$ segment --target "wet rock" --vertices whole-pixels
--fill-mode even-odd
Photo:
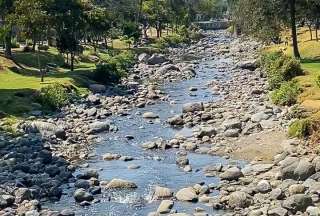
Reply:
[[[154,119],[159,118],[159,115],[156,114],[152,112],[147,112],[143,114],[143,118],[150,119]]]
[[[147,53],[143,53],[138,56],[138,61],[141,63],[147,63],[149,58],[150,58],[150,54],[149,56]]]
[[[171,210],[174,204],[174,202],[170,200],[163,200],[159,206],[157,210],[158,213],[163,214],[170,213]]]
[[[99,175],[97,170],[91,169],[89,170],[88,170],[84,173],[83,174],[79,174],[77,177],[78,179],[82,179],[89,180],[90,178],[94,178],[98,179]]]
[[[158,54],[154,54],[148,59],[147,63],[150,65],[162,64],[163,63],[167,61],[166,57],[164,55]]]
[[[184,104],[182,110],[183,108],[183,113],[194,112],[203,111],[204,109],[203,103],[201,102],[193,102],[195,103],[190,103]]]
[[[215,128],[211,127],[201,127],[200,130],[199,134],[196,136],[199,138],[203,138],[205,136],[212,137],[216,135],[217,133]]]
[[[156,72],[157,74],[162,75],[163,75],[169,71],[179,71],[179,68],[176,66],[172,64],[169,64],[165,65],[159,68]]]
[[[164,199],[171,198],[173,196],[173,192],[168,188],[157,186],[156,185],[155,190],[153,196],[154,199]]]
[[[287,198],[283,203],[283,207],[289,210],[294,211],[300,211],[304,212],[305,211],[307,207],[312,205],[312,200],[310,196],[309,195],[301,194],[296,194]]]
[[[179,167],[184,167],[189,164],[189,161],[187,157],[185,156],[178,156],[176,160],[176,164],[177,163]]]
[[[134,164],[130,164],[129,166],[128,164],[128,169],[134,170],[137,169],[138,169],[142,166]]]
[[[251,203],[251,198],[250,200],[249,195],[244,192],[238,191],[231,193],[228,197],[228,206],[232,208],[244,208],[248,207]]]
[[[198,201],[198,197],[195,191],[192,187],[188,187],[190,188],[184,188],[180,190],[176,193],[176,198],[180,201],[185,201],[194,202]]]
[[[89,84],[89,89],[94,93],[104,93],[106,91],[106,87],[104,85],[96,84],[91,84],[90,86]]]
[[[220,176],[221,179],[224,180],[232,181],[233,180],[237,180],[241,177],[243,177],[243,174],[240,169],[236,167],[231,167],[233,168],[230,168],[223,172]]]
[[[177,115],[175,116],[170,118],[166,121],[171,125],[183,125],[184,123],[184,121],[182,117],[180,116],[182,115]]]
[[[60,214],[62,216],[75,216],[75,212],[70,209],[65,209],[61,211]]]
[[[117,160],[122,156],[118,154],[107,153],[102,156],[103,160],[109,161],[113,160]]]
[[[90,133],[100,133],[105,131],[109,131],[110,127],[110,122],[106,121],[104,122],[96,122],[89,124],[89,129]]]
[[[133,182],[125,180],[119,179],[112,179],[106,186],[107,189],[132,189],[137,188],[137,185]]]
[[[80,179],[75,182],[75,187],[77,188],[81,188],[86,189],[90,188],[90,184],[89,181],[82,179]]]
[[[89,193],[84,190],[86,189],[80,188],[82,189],[78,189],[74,192],[74,196],[73,194],[75,200],[78,202],[88,201],[89,202],[93,200],[94,199],[92,195],[92,194]]]

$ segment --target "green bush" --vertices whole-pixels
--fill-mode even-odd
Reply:
[[[288,134],[290,138],[296,137],[299,138],[303,138],[309,135],[309,134],[311,123],[309,119],[300,119],[295,121],[290,124],[288,130]]]
[[[38,48],[39,50],[48,51],[49,50],[49,46],[47,45],[39,45]]]
[[[38,101],[45,107],[53,110],[61,108],[71,102],[72,96],[72,92],[67,87],[63,85],[58,83],[55,83],[42,88],[41,87],[40,94],[38,97],[39,99]]]
[[[265,71],[266,71],[268,80],[269,87],[271,90],[276,89],[280,87],[282,82],[291,80],[293,78],[299,75],[303,75],[303,70],[301,68],[300,62],[295,59],[294,58],[285,56],[282,52],[274,52],[270,53],[267,53],[262,55],[260,61],[261,64]]]
[[[271,99],[275,105],[292,105],[296,103],[297,102],[297,98],[301,90],[297,83],[293,81],[288,81],[290,82],[283,82],[280,87],[280,88],[275,90],[271,92]]]
[[[93,79],[98,82],[105,84],[110,83],[118,83],[120,80],[122,75],[118,74],[117,68],[115,64],[107,63],[102,63],[97,65],[95,70]]]
[[[16,38],[14,38],[11,40],[11,44],[12,48],[20,48],[20,44],[18,43]]]

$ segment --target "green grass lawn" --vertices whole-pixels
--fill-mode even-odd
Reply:
[[[301,63],[302,67],[305,71],[305,75],[299,76],[295,78],[303,88],[303,92],[299,97],[299,101],[302,105],[302,106],[308,110],[316,112],[320,111],[320,89],[316,83],[316,77],[320,75],[320,41],[312,40],[311,42],[310,34],[308,30],[304,29],[300,29],[298,34],[299,48],[300,53],[302,58]],[[283,50],[287,55],[292,56],[293,54],[292,47],[290,46],[287,47],[282,44],[280,45],[275,45],[268,48],[269,51]],[[315,32],[312,33],[315,34]]]

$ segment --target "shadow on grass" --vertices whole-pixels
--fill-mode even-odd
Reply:
[[[0,110],[10,115],[19,116],[20,116],[24,113],[27,113],[33,110],[33,103],[32,105],[33,98],[36,94],[36,90],[30,89],[0,89]]]
[[[320,65],[320,56],[316,56],[318,57],[310,58],[305,58],[301,59],[301,63],[319,63]]]

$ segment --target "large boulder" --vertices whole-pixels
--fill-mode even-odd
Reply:
[[[89,89],[94,93],[102,93],[106,92],[106,87],[104,85],[98,84],[91,84],[90,86],[89,84]]]
[[[306,159],[301,159],[298,164],[294,171],[294,175],[296,180],[305,180],[315,173],[315,169],[312,163],[311,163]]]
[[[143,118],[150,119],[154,119],[159,118],[159,115],[156,114],[152,112],[147,112],[143,114]]]
[[[157,210],[158,213],[163,214],[170,213],[171,210],[174,204],[174,202],[170,200],[163,200],[160,204]]]
[[[304,212],[307,208],[307,207],[312,205],[312,199],[309,195],[303,194],[296,194],[287,198],[283,203],[283,207],[291,211],[299,211]]]
[[[47,122],[39,121],[34,121],[30,123],[24,123],[21,127],[25,132],[30,133],[40,133],[42,136],[47,137],[53,136],[53,135],[61,139],[66,139],[66,133],[64,129],[64,128],[61,127],[56,125],[57,124]]]
[[[149,58],[150,58],[150,55],[146,53],[143,53],[138,56],[138,61],[141,63],[147,63]]]
[[[195,188],[189,187],[188,188],[184,188],[180,190],[176,193],[176,198],[180,201],[196,202],[198,199],[198,197],[195,190],[193,189]]]
[[[163,75],[169,71],[179,71],[179,68],[176,66],[172,64],[168,64],[161,66],[156,72],[157,74],[162,75]]]
[[[133,182],[125,180],[119,179],[112,179],[106,186],[107,189],[132,189],[137,188],[137,185]]]
[[[112,124],[108,121],[100,122],[102,121],[96,121],[98,122],[94,122],[90,124],[89,125],[89,132],[93,134],[96,133],[100,133],[105,131],[109,131],[110,127],[110,124]]]
[[[173,192],[168,188],[157,186],[156,185],[155,190],[153,196],[154,199],[162,199],[171,198],[173,196]]]
[[[163,63],[168,61],[164,55],[158,54],[154,54],[148,59],[147,63],[150,65],[162,64]]]
[[[172,117],[167,120],[167,122],[171,125],[183,125],[184,123],[184,121],[182,117],[180,116],[182,115],[176,115]]]
[[[93,200],[94,199],[92,194],[89,193],[84,190],[86,189],[81,188],[79,189],[78,189],[75,191],[73,197],[74,195],[74,199],[78,202],[88,201],[89,202]]]
[[[237,191],[232,193],[228,196],[228,206],[231,208],[244,208],[248,207],[251,203],[251,199],[248,194],[244,193],[246,192]]]
[[[203,103],[201,102],[194,102],[192,103],[188,103],[184,104],[182,110],[183,108],[183,113],[194,112],[203,111],[204,109]]]
[[[232,181],[233,180],[237,180],[241,177],[243,177],[243,174],[240,169],[236,167],[231,167],[233,168],[230,168],[224,171],[220,176],[221,179],[224,180]]]
[[[234,118],[232,119],[228,119],[223,122],[222,125],[225,129],[241,129],[242,126],[242,122],[238,119]]]

